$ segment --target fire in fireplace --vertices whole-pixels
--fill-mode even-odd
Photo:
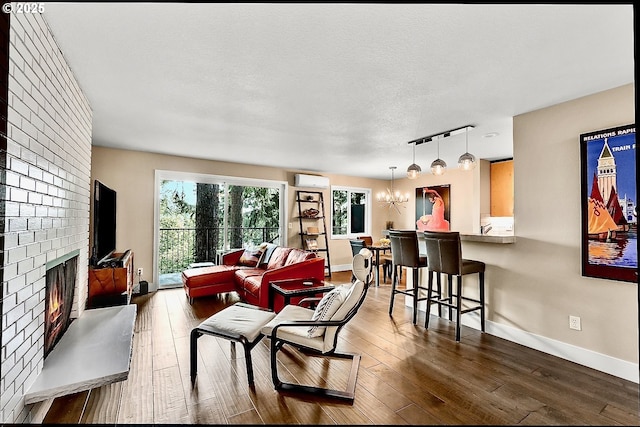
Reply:
[[[44,356],[45,358],[52,350],[67,329],[71,321],[71,314],[77,277],[77,255],[52,267],[47,270],[46,275],[45,314],[45,333]]]

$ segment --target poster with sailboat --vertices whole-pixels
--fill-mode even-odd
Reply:
[[[622,126],[588,133],[580,135],[581,153],[582,204],[582,272],[583,276],[633,282],[637,282],[638,261],[637,250],[637,190],[635,124]]]

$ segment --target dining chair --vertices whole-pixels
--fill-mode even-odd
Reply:
[[[353,239],[349,240],[351,247],[352,252],[352,256],[356,256],[365,246],[365,242],[363,240],[357,239]],[[352,276],[351,281],[355,280],[355,276],[352,272]]]
[[[382,253],[378,255],[380,263],[382,267],[383,273],[383,280],[386,284],[387,276],[391,279],[393,265],[391,255]],[[364,242],[365,247],[369,247],[373,246],[373,237],[364,235],[366,236],[358,236],[358,240]],[[376,264],[375,264],[376,268],[380,267]]]
[[[456,309],[456,341],[460,342],[460,323],[462,314],[480,310],[481,331],[485,332],[485,295],[484,288],[485,264],[480,261],[465,259],[462,256],[460,236],[458,232],[434,232],[424,231],[426,244],[427,256],[429,260],[428,295],[425,324],[425,328],[428,328],[431,303],[436,303],[440,306],[445,306],[449,308],[449,319],[452,320],[452,310]],[[463,295],[462,276],[479,273],[479,298],[473,298]],[[446,274],[448,279],[448,292],[446,296],[432,294],[432,285],[433,273],[437,273],[439,278],[441,274]],[[477,304],[465,308],[461,305],[464,300]],[[453,276],[456,276],[456,288],[454,293],[453,286]]]
[[[366,246],[372,246],[373,244],[373,238],[370,236],[358,236],[358,239],[364,241]]]
[[[392,278],[393,266],[393,259],[391,254],[383,253],[379,255],[380,263],[382,265],[383,273],[383,282],[386,283],[387,277]]]
[[[389,237],[391,244],[391,252],[394,267],[393,270],[392,287],[389,310],[389,315],[392,315],[395,294],[403,294],[413,297],[413,324],[417,324],[418,302],[426,300],[428,296],[423,297],[419,297],[419,290],[429,291],[427,287],[420,286],[419,273],[420,270],[427,267],[427,257],[420,255],[418,245],[418,238],[416,230],[389,230]],[[413,284],[410,289],[408,282],[404,289],[398,289],[398,278],[397,269],[403,267],[411,268],[413,271]]]

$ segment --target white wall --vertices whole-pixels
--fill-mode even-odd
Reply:
[[[91,125],[92,115],[89,105],[41,15],[37,14],[11,14],[10,29],[7,165],[4,185],[6,189],[4,243],[2,325],[2,346],[0,352],[0,421],[5,422],[31,422],[31,408],[24,405],[24,395],[42,369],[44,356],[44,308],[46,263],[79,249],[77,282],[72,317],[78,317],[83,311],[87,295],[88,271],[89,203],[91,151]]]

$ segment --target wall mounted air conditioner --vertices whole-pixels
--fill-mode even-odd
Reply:
[[[328,177],[312,175],[299,174],[295,174],[295,181],[294,186],[297,187],[323,188],[329,188],[329,179]]]

